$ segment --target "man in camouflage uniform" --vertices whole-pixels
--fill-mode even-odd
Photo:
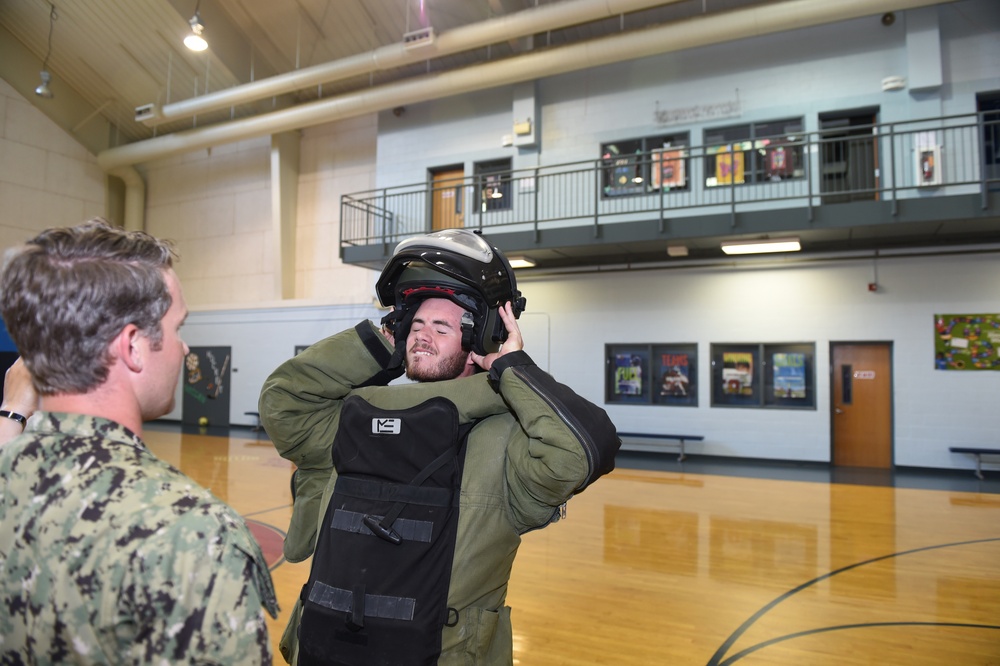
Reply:
[[[178,333],[187,313],[169,245],[141,232],[124,232],[98,220],[72,228],[48,230],[9,254],[0,279],[1,314],[41,397],[41,407],[22,434],[0,448],[0,664],[272,664],[272,657],[263,608],[276,617],[277,607],[272,582],[258,546],[238,514],[173,467],[155,457],[142,441],[142,422],[170,413],[187,346]],[[0,414],[19,421],[22,414]]]

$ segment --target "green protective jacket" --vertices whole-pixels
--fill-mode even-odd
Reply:
[[[264,384],[259,403],[260,419],[281,455],[295,464],[293,515],[284,544],[284,556],[293,563],[312,556],[320,523],[333,491],[337,473],[332,464],[332,448],[344,399],[355,394],[382,409],[404,409],[441,395],[456,405],[461,423],[477,422],[468,439],[461,491],[457,542],[448,595],[448,607],[458,610],[459,622],[443,630],[440,664],[509,664],[513,661],[510,610],[505,605],[508,580],[522,534],[556,520],[559,506],[612,468],[620,444],[615,427],[604,410],[584,399],[537,367],[523,350],[498,357],[490,372],[439,382],[385,385],[395,373],[386,372],[393,349],[372,323],[365,319],[358,326],[322,340],[278,367]],[[298,604],[281,641],[282,654],[289,663],[295,663]]]

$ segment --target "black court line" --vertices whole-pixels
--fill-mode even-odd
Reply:
[[[241,514],[244,518],[270,512],[275,510],[286,509],[292,506],[292,504],[284,504],[282,505],[249,513]],[[284,535],[284,532],[281,533]]]
[[[921,552],[952,547],[994,542],[1000,542],[1000,537],[982,539],[929,546],[889,554],[849,565],[825,574],[800,585],[781,595],[761,608],[731,634],[708,661],[706,666],[722,666],[736,660],[732,658],[723,661],[723,658],[735,642],[758,620],[776,606],[799,592],[836,575],[867,565],[885,560]]]
[[[771,639],[745,649],[720,662],[720,666],[727,666],[756,651],[784,641],[827,632],[878,627],[905,626],[950,627],[1000,630],[1000,626],[994,625],[963,623],[931,622],[876,622],[872,623],[862,623],[819,628],[786,635]]]

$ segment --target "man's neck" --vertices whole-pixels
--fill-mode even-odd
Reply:
[[[140,413],[128,396],[118,395],[104,386],[83,394],[60,394],[41,397],[41,408],[46,411],[72,413],[103,418],[114,421],[126,427],[141,438],[143,422]]]

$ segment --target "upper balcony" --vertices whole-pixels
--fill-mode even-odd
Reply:
[[[1000,122],[995,115],[971,114],[894,123],[859,126],[711,145],[675,145],[633,154],[607,154],[595,160],[485,173],[344,195],[341,202],[341,255],[344,262],[380,269],[400,239],[434,229],[456,227],[480,229],[507,253],[530,257],[540,268],[633,266],[668,261],[668,246],[672,255],[702,260],[720,257],[720,241],[795,235],[809,253],[862,252],[1000,242],[1000,206],[991,190],[1000,189]]]

